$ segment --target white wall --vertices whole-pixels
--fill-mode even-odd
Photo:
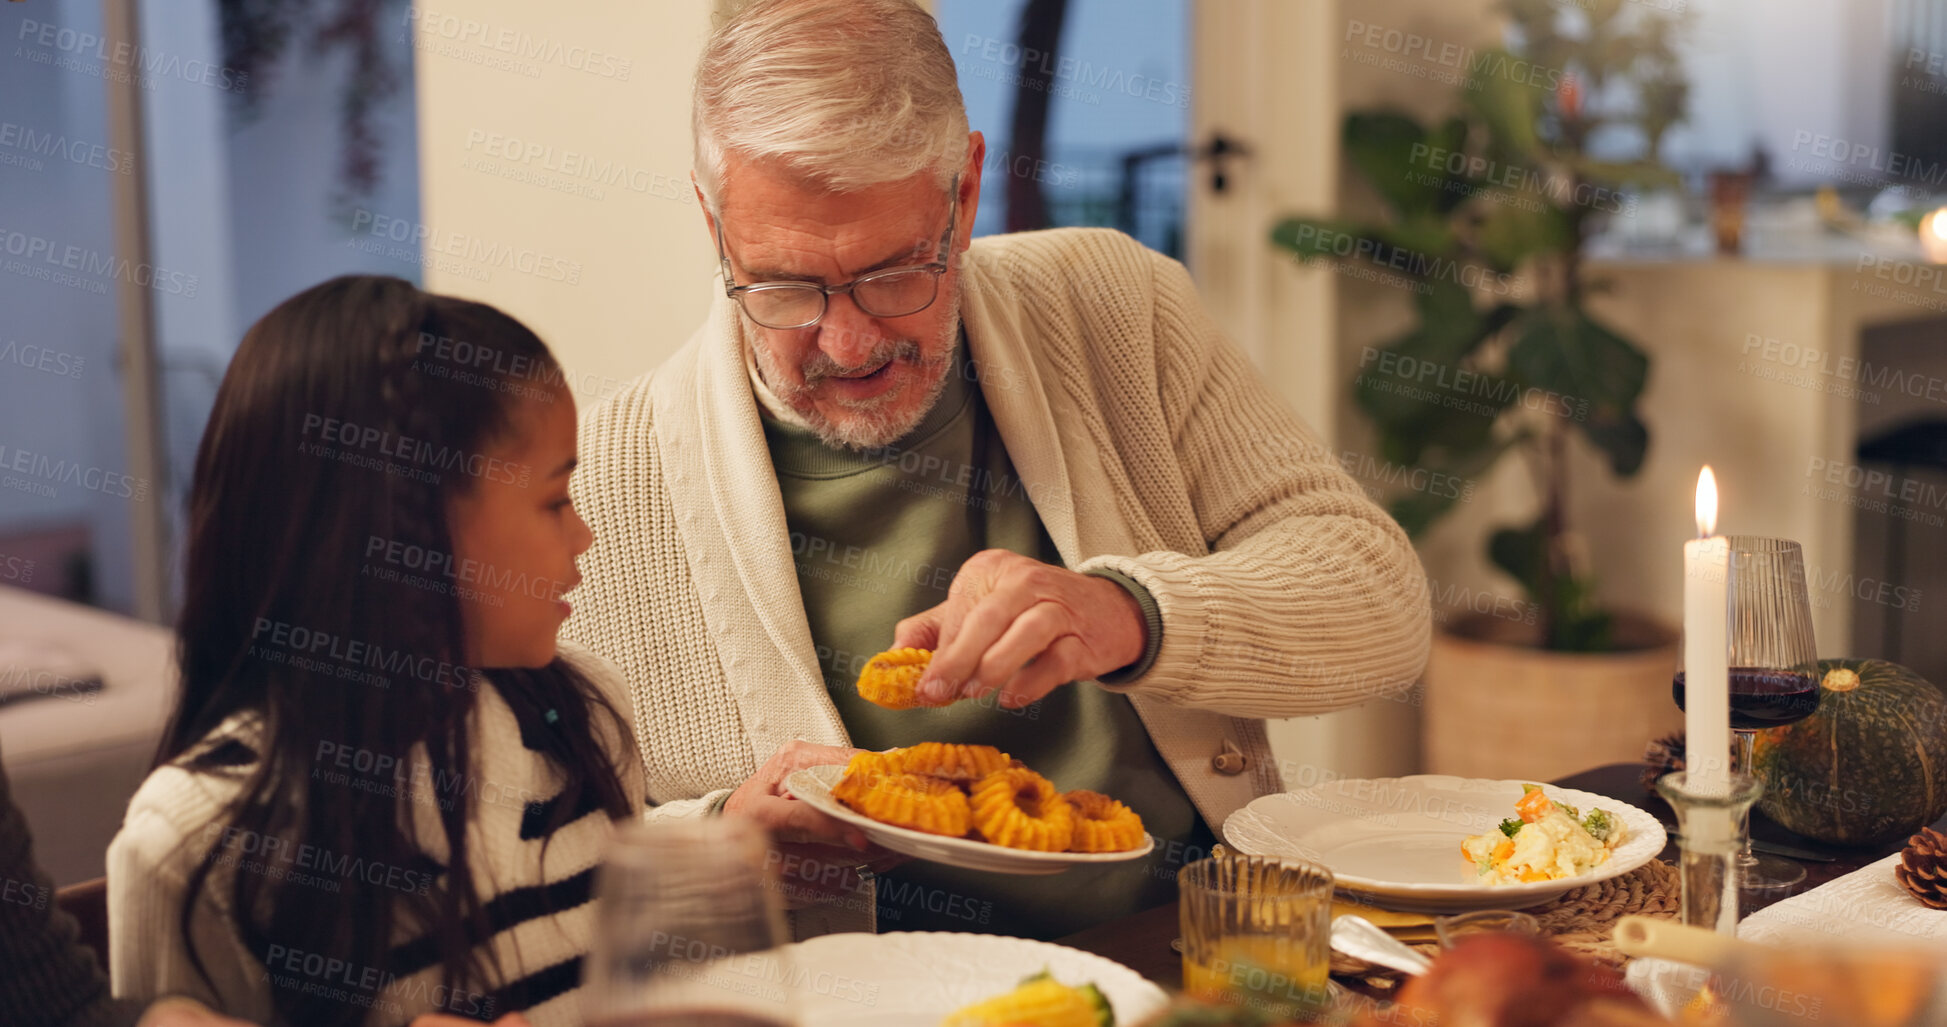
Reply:
[[[352,247],[354,211],[339,204],[340,106],[351,73],[345,54],[315,55],[302,34],[259,82],[268,85],[257,118],[238,118],[235,71],[222,66],[215,0],[137,5],[140,56],[119,62],[86,39],[102,34],[99,0],[58,0],[48,4],[10,4],[0,10],[0,34],[13,50],[0,64],[0,124],[0,180],[6,202],[0,228],[20,240],[40,239],[109,260],[119,258],[111,217],[111,176],[139,175],[148,190],[162,430],[167,469],[142,502],[162,509],[173,549],[183,544],[182,509],[192,465],[216,386],[245,327],[278,301],[334,275],[364,270],[420,279],[416,254],[394,255]],[[0,445],[119,473],[127,469],[122,367],[117,358],[115,275],[81,273],[69,284],[36,278],[29,259],[0,274],[0,355],[38,346],[79,364],[71,377],[0,361]],[[0,533],[80,520],[89,525],[99,603],[126,612],[134,607],[129,499],[60,483],[51,497],[0,485]],[[372,119],[383,146],[377,187],[351,204],[412,221],[418,217],[410,53],[402,19],[381,34],[404,64],[405,86]],[[129,156],[114,148],[106,120],[105,77],[124,73],[139,68],[144,128],[141,153]],[[47,155],[45,143],[23,141],[30,130],[37,141],[55,137],[63,154],[94,155],[113,170]]]
[[[403,16],[380,27],[379,39],[402,70],[402,88],[375,106],[370,120],[379,145],[376,182],[367,195],[347,195],[340,159],[346,147],[340,109],[354,69],[342,48],[318,54],[301,31],[276,63],[258,72],[256,109],[247,115],[237,102],[242,80],[235,68],[203,75],[157,75],[145,96],[145,171],[150,191],[151,238],[156,265],[197,276],[194,296],[158,291],[156,329],[168,487],[158,495],[169,517],[169,540],[179,565],[185,527],[182,516],[195,455],[221,377],[247,326],[287,297],[340,274],[390,274],[421,281],[415,256],[361,248],[352,227],[364,210],[410,220],[419,217],[411,53]],[[221,67],[220,22],[214,0],[169,5],[138,4],[144,48],[170,57],[160,67]]]
[[[1890,64],[1894,59],[1887,31],[1890,0],[1784,0],[1691,0],[1692,23],[1682,47],[1692,84],[1690,121],[1668,133],[1665,156],[1674,166],[1694,171],[1743,165],[1761,143],[1782,183],[1805,188],[1829,179],[1834,169],[1849,168],[1859,182],[1873,177],[1870,158],[1852,166],[1826,160],[1805,140],[1822,135],[1882,149],[1889,141]]]
[[[115,255],[110,188],[113,176],[141,172],[130,156],[109,144],[103,69],[112,67],[79,41],[102,33],[101,4],[90,0],[0,6],[0,35],[10,51],[0,62],[0,281],[0,424],[0,442],[9,466],[20,452],[44,459],[118,474],[127,473],[120,376],[115,362],[117,279],[112,271],[71,270],[63,265],[66,253],[80,253],[95,268],[107,269]],[[98,602],[125,611],[133,606],[129,498],[67,482],[0,470],[0,534],[78,523],[87,525]],[[61,568],[35,570],[37,580],[55,579]]]
[[[711,22],[709,0],[543,6],[512,0],[473,0],[464,6],[417,1],[412,9],[418,59],[419,143],[423,225],[407,225],[408,232],[423,231],[433,263],[425,269],[427,288],[492,302],[528,323],[556,350],[584,407],[657,364],[685,340],[708,308],[716,259],[688,180],[690,78]]]
[[[390,274],[424,284],[416,254],[374,246],[368,226],[380,216],[411,222],[419,219],[414,61],[403,5],[392,5],[398,11],[380,25],[377,38],[403,70],[402,88],[372,112],[373,132],[380,141],[376,183],[368,195],[346,196],[340,162],[346,146],[339,111],[354,71],[348,54],[341,49],[316,54],[304,40],[296,41],[273,68],[266,69],[267,89],[254,116],[231,113],[224,140],[229,162],[210,177],[226,182],[234,325],[223,353],[231,353],[243,330],[283,299],[334,276],[352,273]]]
[[[218,380],[240,336],[233,260],[233,202],[263,190],[265,182],[246,182],[243,189],[234,188],[228,163],[230,95],[222,86],[238,80],[221,75],[155,76],[144,96],[143,172],[149,192],[149,234],[154,264],[195,277],[194,295],[160,290],[155,295],[155,339],[165,484],[156,490],[153,501],[162,505],[164,548],[178,552],[185,541],[185,511],[194,458]],[[214,2],[185,3],[163,12],[156,4],[136,6],[142,47],[181,59],[185,66],[221,67],[220,28]]]
[[[1291,60],[1324,80],[1254,102],[1275,104],[1278,112],[1255,142],[1266,150],[1257,174],[1277,177],[1279,204],[1263,217],[1230,229],[1264,236],[1277,216],[1375,216],[1377,203],[1343,175],[1337,138],[1345,111],[1390,105],[1428,121],[1447,112],[1454,90],[1421,77],[1453,70],[1366,44],[1368,27],[1378,27],[1380,40],[1406,34],[1462,45],[1489,46],[1500,32],[1491,0],[1454,0],[1436,7],[1421,0],[1342,0],[1311,11],[1301,38],[1287,32],[1255,37],[1268,53],[1304,54]],[[1380,345],[1412,323],[1409,294],[1323,269],[1299,271],[1288,266],[1266,280],[1262,289],[1266,341],[1259,361],[1270,379],[1339,451],[1373,452],[1371,426],[1349,401],[1349,385],[1363,347]],[[1273,722],[1270,737],[1292,787],[1314,782],[1322,776],[1391,776],[1418,771],[1420,708],[1415,701],[1378,701],[1330,715]],[[1201,51],[1222,62],[1229,40],[1209,40]],[[1445,569],[1429,561],[1428,571],[1438,578]]]

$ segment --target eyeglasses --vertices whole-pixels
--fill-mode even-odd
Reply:
[[[957,221],[957,174],[949,189],[949,218],[932,262],[875,270],[842,284],[826,286],[804,281],[775,281],[736,286],[721,226],[721,216],[712,218],[727,296],[737,301],[747,316],[760,326],[778,330],[802,329],[815,325],[826,315],[831,295],[848,294],[863,312],[873,317],[902,317],[924,310],[936,300],[940,278],[944,276]]]

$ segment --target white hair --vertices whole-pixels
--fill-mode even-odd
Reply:
[[[721,212],[721,186],[729,159],[776,163],[814,185],[844,193],[933,171],[943,188],[965,160],[969,125],[952,57],[933,17],[910,0],[752,0],[717,28],[706,43],[696,73],[692,117],[695,177],[711,209]]]

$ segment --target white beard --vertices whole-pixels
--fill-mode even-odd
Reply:
[[[866,365],[887,359],[908,361],[919,373],[917,385],[925,390],[924,400],[902,415],[885,408],[906,397],[913,385],[862,401],[842,403],[849,416],[840,424],[816,409],[810,394],[826,374],[819,374],[815,380],[800,367],[800,376],[810,384],[790,385],[769,349],[759,343],[758,329],[746,318],[740,318],[745,344],[750,347],[760,374],[774,395],[802,419],[826,446],[861,451],[883,448],[908,435],[930,412],[944,391],[959,344],[960,325],[958,280],[947,299],[949,315],[938,340],[937,357],[920,360],[921,348],[912,340],[883,340]],[[809,363],[819,363],[823,353],[816,354]]]

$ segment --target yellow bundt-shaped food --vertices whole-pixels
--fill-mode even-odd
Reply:
[[[1143,843],[1145,832],[1140,816],[1123,803],[1103,794],[1086,790],[1074,790],[1063,795],[1074,810],[1075,823],[1070,847],[1072,851],[1089,853],[1116,852],[1137,848]]]
[[[1010,848],[1061,853],[1068,848],[1072,838],[1074,817],[1072,808],[1047,779],[1027,768],[1010,768],[988,775],[975,784],[972,793],[973,824],[988,842]]]
[[[832,794],[850,807],[878,822],[951,837],[964,837],[970,828],[970,808],[966,794],[952,782],[913,774],[892,774],[876,776],[860,775],[856,780],[861,783],[842,794],[835,787]]]
[[[1013,762],[1010,756],[991,746],[926,742],[902,749],[893,750],[890,754],[902,771],[937,777],[968,784],[1009,767]]]
[[[883,652],[873,657],[861,673],[856,687],[860,696],[881,707],[898,710],[909,709],[924,705],[917,697],[917,685],[932,657],[932,651],[914,648],[902,648]]]
[[[858,801],[878,779],[901,772],[892,754],[868,751],[863,751],[854,755],[848,762],[845,772],[832,788],[832,797],[854,808],[858,808]]]
[[[880,776],[905,772],[896,755],[900,750],[895,749],[887,752],[861,751],[854,754],[848,762],[845,772],[846,776]]]

